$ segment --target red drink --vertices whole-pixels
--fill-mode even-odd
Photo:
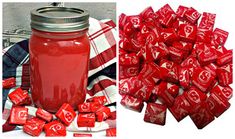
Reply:
[[[89,26],[88,19],[89,15],[84,11],[78,9],[74,9],[61,7],[45,7],[31,12],[31,19],[32,35],[30,39],[30,75],[32,96],[34,103],[37,106],[51,112],[56,112],[60,108],[63,103],[69,103],[75,110],[77,106],[85,101],[88,73],[88,64],[90,51],[89,40],[86,34]],[[37,23],[41,21],[42,23]]]

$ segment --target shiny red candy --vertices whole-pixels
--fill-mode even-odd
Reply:
[[[16,86],[16,79],[13,77],[5,79],[2,81],[3,89],[7,89],[12,88]]]
[[[188,91],[184,92],[183,94],[190,104],[193,111],[196,109],[197,109],[197,108],[201,103],[205,101],[207,97],[206,94],[205,94],[195,87],[191,87]]]
[[[161,32],[161,37],[163,42],[167,43],[171,43],[178,40],[178,38],[177,34],[173,28],[166,28],[168,29],[163,29]]]
[[[212,48],[205,46],[203,50],[198,54],[198,59],[199,63],[203,66],[203,65],[207,65],[216,61],[217,57],[217,53],[215,49],[213,48]]]
[[[76,115],[75,111],[73,109],[69,104],[65,103],[60,107],[60,108],[55,115],[56,115],[56,117],[62,121],[66,126],[69,126],[72,122],[74,119]]]
[[[132,93],[129,94],[144,101],[148,101],[149,97],[150,99],[151,92],[154,86],[154,84],[146,83],[145,81],[141,81],[141,79],[138,85],[136,85],[136,89],[135,87],[136,91]]]
[[[173,105],[174,101],[174,97],[168,92],[167,86],[167,82],[161,82],[159,85],[159,92],[156,92],[157,95],[159,100],[164,104],[169,107]]]
[[[127,19],[132,25],[133,28],[140,28],[140,27],[142,23],[142,18],[138,15],[134,15],[132,16],[128,16]]]
[[[136,91],[135,86],[135,84],[139,84],[138,78],[136,75],[135,77],[131,77],[126,79],[123,79],[119,81],[119,93],[122,95],[131,93]]]
[[[172,61],[170,61],[163,59],[162,61],[161,59],[160,65],[161,79],[163,79],[163,80],[175,83],[179,82],[178,81],[178,65]]]
[[[34,117],[32,118],[27,120],[23,127],[23,131],[28,134],[32,136],[39,136],[40,134],[43,130],[44,124],[45,126],[45,121],[42,120],[36,117]]]
[[[184,96],[185,95],[180,95],[176,97],[173,105],[169,109],[172,114],[178,122],[185,118],[185,117],[189,115],[191,109],[191,105],[190,104]]]
[[[8,96],[15,106],[16,105],[22,105],[27,104],[25,105],[31,104],[31,100],[29,96],[27,91],[25,90],[20,89],[22,88],[17,88],[17,89],[10,93]]]
[[[222,66],[228,63],[231,63],[232,62],[233,52],[232,50],[229,50],[227,51],[222,55],[218,57],[216,63],[218,64],[216,65]]]
[[[207,102],[209,106],[210,111],[212,112],[214,116],[218,117],[230,107],[230,103],[227,100],[223,99],[215,94],[214,93],[210,94],[210,95],[207,100]]]
[[[17,106],[14,107],[14,105],[11,110],[10,115],[9,123],[11,124],[24,125],[26,122],[28,115],[28,108]]]
[[[203,128],[210,123],[215,119],[213,115],[209,110],[209,108],[202,104],[203,105],[200,105],[196,112],[195,112],[192,114],[190,114],[190,117],[194,123],[197,127],[198,129],[202,129]]]
[[[111,114],[110,108],[104,106],[102,107],[101,107],[95,112],[96,118],[97,121],[100,122],[106,120]]]
[[[228,32],[218,28],[216,28],[213,33],[212,36],[212,40],[211,44],[216,46],[220,45],[224,45],[227,39],[229,33]]]
[[[96,118],[94,113],[80,113],[79,115],[78,113],[77,123],[78,127],[94,127],[95,126],[95,122]]]
[[[132,54],[124,54],[119,57],[119,63],[120,67],[119,69],[120,79],[122,79],[138,75],[139,71],[139,59],[135,53],[130,53]]]
[[[78,111],[81,112],[96,112],[101,106],[99,103],[95,102],[87,102],[85,103],[79,104],[78,107]]]
[[[53,116],[52,114],[40,108],[38,108],[36,112],[36,115],[37,117],[42,119],[48,122],[50,122],[52,120]]]
[[[141,79],[146,82],[150,84],[154,84],[158,82],[159,82],[160,78],[160,67],[156,64],[153,62],[149,62],[151,63],[146,63],[143,67],[138,76],[139,79]]]
[[[212,31],[207,29],[198,28],[197,31],[197,36],[196,40],[199,42],[210,43],[211,41],[211,37]]]
[[[146,102],[147,106],[144,121],[161,125],[165,124],[166,111],[167,107],[178,122],[189,116],[199,130],[203,128],[226,111],[230,106],[230,100],[233,95],[233,89],[229,86],[233,81],[233,66],[232,62],[233,56],[233,49],[226,49],[225,44],[229,34],[227,31],[218,28],[214,28],[216,16],[217,14],[205,12],[201,13],[192,7],[179,6],[176,12],[171,8],[169,4],[165,4],[156,11],[151,7],[147,7],[138,15],[129,15],[121,14],[119,17],[119,35],[120,39],[119,52],[119,93],[122,97],[120,104],[127,108],[134,111],[141,112]]]
[[[178,34],[181,40],[184,41],[190,42],[194,42],[196,41],[197,31],[197,27],[195,25],[185,24],[181,24],[179,27]]]
[[[197,21],[200,17],[201,15],[198,11],[191,7],[189,8],[185,11],[185,12],[184,16],[187,20],[193,24],[197,23]]]
[[[63,124],[56,120],[55,120],[51,122],[46,124],[44,127],[45,135],[48,136],[52,137],[56,136],[54,137],[62,136],[66,136],[66,128]]]
[[[180,84],[183,89],[188,89],[190,87],[191,79],[189,67],[180,67],[179,70],[179,80]]]
[[[104,96],[95,96],[86,100],[88,102],[93,102],[97,103],[101,105],[104,105],[107,101],[106,97]]]
[[[231,64],[227,64],[223,66],[218,68],[216,72],[218,77],[218,81],[220,85],[225,86],[226,86],[232,83],[233,81],[233,76],[232,78],[233,72],[233,65]]]
[[[181,63],[184,57],[184,55],[183,51],[178,49],[174,47],[169,47],[169,55],[171,60],[176,63],[179,64]]]
[[[178,95],[179,91],[179,86],[175,84],[169,83],[167,83],[167,90],[169,94],[172,94],[170,95],[174,97],[174,98]]]
[[[177,10],[176,13],[178,17],[183,18],[185,14],[185,13],[188,9],[188,7],[182,6],[180,5]]]
[[[142,100],[131,96],[129,95],[124,95],[121,101],[121,105],[122,105],[127,108],[135,111],[140,112],[142,111],[144,105]]]
[[[167,107],[163,105],[155,103],[148,103],[147,106],[145,113],[144,120],[146,122],[148,122],[160,125],[165,125],[166,113],[166,111]]]
[[[233,89],[229,86],[224,87],[220,85],[216,85],[210,92],[212,93],[210,94],[214,94],[224,100],[228,100],[227,101],[232,98],[233,93]]]
[[[106,136],[109,137],[115,137],[116,135],[116,128],[110,128],[106,130]]]
[[[88,134],[80,133],[73,133],[73,137],[92,137],[92,134]]]
[[[209,89],[208,88],[214,80],[215,78],[210,72],[206,70],[201,68],[197,68],[194,72],[193,74],[192,81],[193,85],[194,85],[203,92],[205,92]]]
[[[202,18],[200,23],[199,26],[200,29],[205,29],[211,31],[212,31],[214,26],[216,15],[216,14],[209,13],[205,12],[203,12]]]

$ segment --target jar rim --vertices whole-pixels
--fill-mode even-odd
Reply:
[[[36,9],[35,9],[31,11],[31,28],[43,31],[54,32],[72,32],[84,30],[89,28],[89,15],[88,11],[81,9],[76,8],[60,7],[44,7]]]

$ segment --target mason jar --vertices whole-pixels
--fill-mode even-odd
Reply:
[[[90,50],[90,46],[87,34],[89,26],[89,15],[87,11],[75,8],[57,7],[45,7],[37,9],[31,11],[31,22],[32,34],[29,43],[30,67],[30,78],[32,98],[35,105],[48,111],[53,113],[57,111],[63,103],[69,103],[75,110],[77,106],[85,101],[88,76],[88,70]]]

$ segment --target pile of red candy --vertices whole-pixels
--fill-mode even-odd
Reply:
[[[227,50],[224,45],[228,36],[228,32],[218,28],[213,29],[216,15],[211,13],[204,12],[201,14],[192,7],[179,6],[175,13],[167,3],[156,12],[150,7],[148,7],[138,15],[134,15],[128,16],[122,13],[119,17],[119,76],[120,80],[119,87],[119,92],[122,96],[121,104],[130,109],[136,111],[141,112],[145,102],[148,104],[145,112],[144,121],[161,125],[165,125],[166,113],[167,107],[178,122],[189,115],[196,126],[200,129],[207,125],[227,110],[230,106],[229,100],[232,96],[232,88],[228,85],[232,83],[232,50]],[[198,23],[199,17],[202,17],[200,22]]]
[[[32,136],[39,136],[42,131],[44,131],[46,136],[66,136],[66,126],[69,126],[74,120],[77,115],[73,109],[69,104],[65,103],[62,105],[55,115],[57,117],[53,119],[53,114],[50,113],[38,107],[34,117],[28,115],[28,109],[25,105],[30,105],[32,102],[30,97],[28,91],[18,88],[11,92],[8,96],[11,101],[12,101],[13,105],[10,114],[9,121],[8,121],[10,125],[23,125],[23,131],[28,134]],[[87,99],[85,103],[78,105],[78,112],[77,123],[78,127],[94,127],[96,121],[101,122],[108,119],[116,119],[116,112],[111,112],[109,108],[103,105],[107,102],[106,96],[98,96]],[[3,88],[8,88],[15,87],[15,78],[10,78],[3,80]],[[111,128],[106,130],[106,136],[116,136],[116,128]],[[92,136],[92,134],[74,133],[74,137],[87,137]]]

